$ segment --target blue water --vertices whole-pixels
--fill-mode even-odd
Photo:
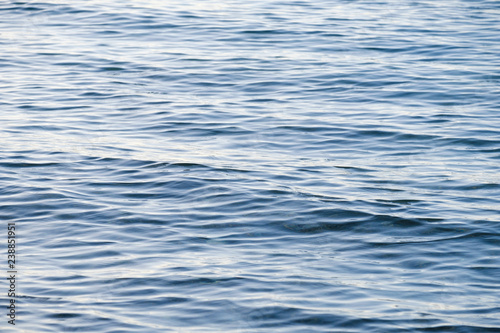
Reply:
[[[6,272],[6,222],[17,223],[17,325],[7,324],[6,310],[0,310],[3,332],[500,332],[500,1],[462,0],[294,1],[84,0],[8,1],[0,3],[0,216],[3,224],[1,269]],[[0,285],[0,302],[8,304],[6,279]]]

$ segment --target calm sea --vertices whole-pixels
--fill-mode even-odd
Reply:
[[[400,1],[396,0],[265,0],[122,0],[71,0],[19,1],[3,0],[0,5],[0,162],[1,272],[8,277],[8,222],[16,226],[16,325],[8,324],[9,281],[0,282],[0,326],[3,332],[87,332],[92,333],[157,332],[300,333],[329,332],[500,332],[500,1],[489,0]]]

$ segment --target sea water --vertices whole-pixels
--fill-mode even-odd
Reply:
[[[80,0],[4,1],[0,4],[0,215],[2,222],[2,270],[8,279],[8,223],[16,227],[16,298],[8,297],[9,280],[0,283],[2,332],[403,332],[500,332],[500,2],[483,0],[403,1],[167,0]],[[15,326],[7,322],[10,300],[16,304]]]

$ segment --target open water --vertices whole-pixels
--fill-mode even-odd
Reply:
[[[300,1],[186,0],[76,0],[2,1],[0,5],[0,215],[2,222],[2,274],[7,271],[7,222],[17,224],[17,326],[7,324],[7,309],[1,311],[1,332],[289,332],[500,332],[500,1],[486,0],[401,1],[397,0],[304,0]],[[0,300],[6,307],[8,283],[3,278]]]

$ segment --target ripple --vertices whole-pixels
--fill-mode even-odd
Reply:
[[[172,0],[168,5],[153,1],[87,2],[78,0],[66,5],[57,0],[1,3],[0,63],[2,96],[0,170],[0,217],[17,224],[19,329],[32,332],[390,332],[496,332],[500,326],[498,296],[498,211],[500,138],[498,110],[498,3],[494,1],[467,2],[453,1],[408,3],[355,1],[334,3],[282,0],[221,3]]]

